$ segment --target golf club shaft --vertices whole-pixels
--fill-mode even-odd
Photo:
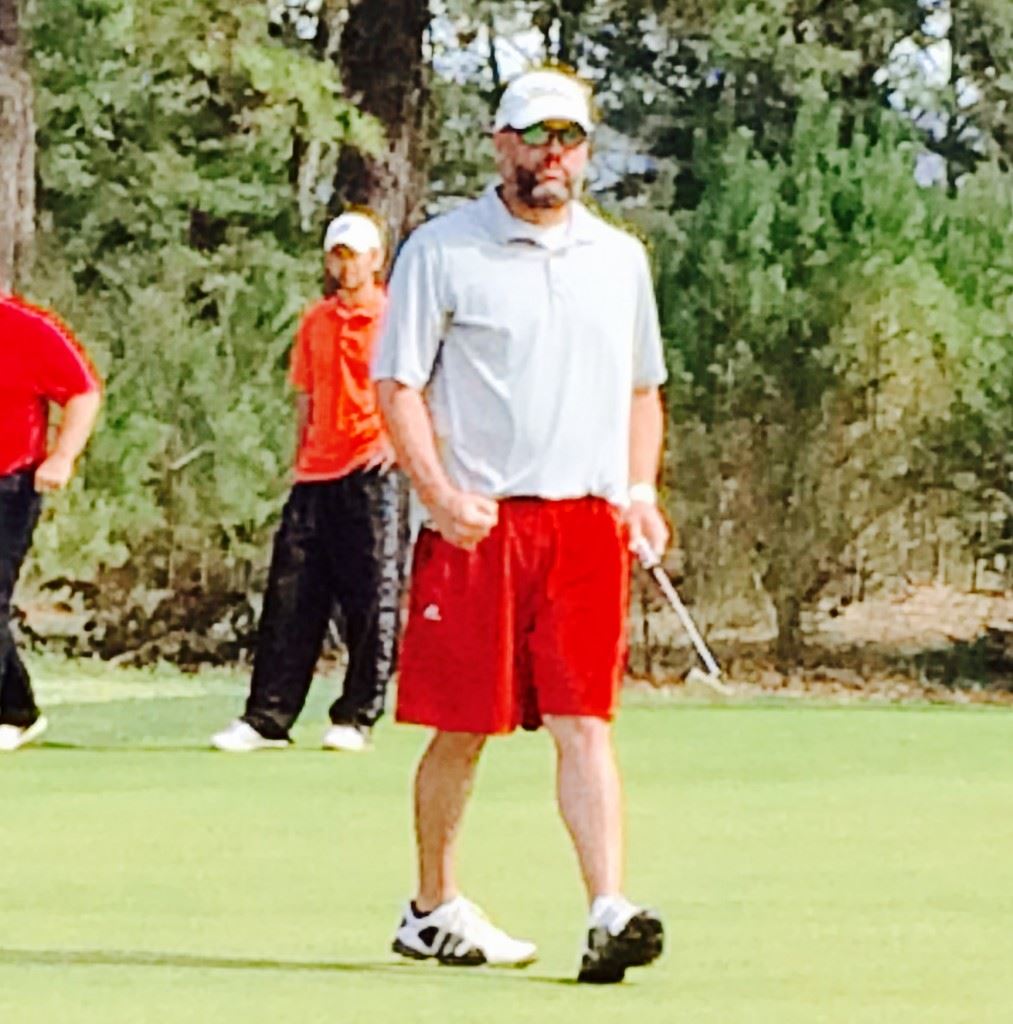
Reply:
[[[690,638],[697,653],[710,676],[720,676],[720,668],[696,627],[670,579],[662,567],[658,556],[642,537],[635,547],[635,552],[640,559],[643,566],[652,576],[670,604]]]

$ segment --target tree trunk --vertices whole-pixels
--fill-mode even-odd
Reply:
[[[813,578],[815,567],[814,539],[799,511],[804,505],[804,471],[800,466],[800,452],[795,439],[807,436],[802,417],[792,416],[790,429],[772,439],[761,428],[754,436],[752,450],[766,465],[766,514],[771,520],[764,524],[767,541],[767,564],[762,574],[763,585],[775,608],[777,620],[777,634],[774,651],[778,668],[785,670],[796,662],[801,646],[801,614],[806,581]]]
[[[352,6],[337,50],[345,94],[362,110],[378,118],[387,132],[387,149],[376,159],[346,147],[339,158],[332,203],[336,210],[350,203],[368,205],[386,220],[392,235],[392,250],[421,218],[425,180],[424,149],[422,133],[426,102],[426,78],[423,54],[423,37],[429,21],[427,0],[358,0]]]
[[[786,670],[797,663],[800,650],[801,617],[801,605],[796,595],[789,593],[778,593],[774,600],[778,622],[778,632],[775,644],[775,659],[777,667],[782,670]]]
[[[10,292],[26,268],[34,230],[34,123],[31,79],[25,69],[18,31],[18,0],[0,0],[0,292]]]
[[[422,42],[430,19],[428,0],[354,0],[340,39],[337,55],[345,94],[363,111],[376,116],[386,131],[387,149],[375,159],[346,146],[340,153],[331,203],[333,213],[350,203],[366,205],[382,217],[389,229],[389,257],[393,257],[400,242],[422,219],[427,159],[422,135],[428,94]],[[403,584],[410,548],[410,502],[407,478],[402,475],[399,496],[399,562]]]

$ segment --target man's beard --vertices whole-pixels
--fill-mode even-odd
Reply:
[[[519,201],[530,208],[543,209],[551,209],[561,207],[576,196],[579,191],[579,181],[567,176],[541,181],[535,172],[519,167],[515,171],[515,182],[516,195]]]

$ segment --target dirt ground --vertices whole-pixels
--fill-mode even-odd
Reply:
[[[771,650],[776,628],[772,616],[763,612],[721,628],[713,627],[698,610],[690,608],[723,668],[722,678],[739,700],[761,695],[812,696],[839,701],[866,700],[893,702],[927,701],[1013,704],[1013,593],[970,593],[935,584],[898,584],[888,593],[851,605],[822,607],[804,618],[804,643],[796,664],[787,669],[777,666]],[[113,664],[142,665],[166,661],[186,669],[209,665],[245,665],[249,662],[259,609],[246,595],[212,602],[195,595],[153,595],[150,614],[117,615],[114,603],[96,613],[86,595],[62,589],[20,598],[19,633],[34,649],[76,657],[96,654]],[[685,678],[698,660],[675,614],[653,590],[644,591],[642,581],[631,607],[629,684],[686,695]],[[342,657],[337,625],[330,639],[328,657]]]
[[[760,622],[746,628],[712,630],[709,639],[722,666],[722,678],[738,699],[773,694],[788,697],[817,696],[840,701],[865,700],[892,702],[1000,703],[1013,705],[1013,593],[968,593],[937,584],[904,584],[891,593],[855,604],[816,612],[806,619],[805,643],[797,665],[787,669],[777,667],[771,653],[772,624]],[[646,643],[643,616],[635,601],[632,627],[631,674],[634,685],[680,687],[697,659],[673,612],[653,601],[648,614]]]

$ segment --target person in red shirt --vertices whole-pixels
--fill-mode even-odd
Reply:
[[[370,375],[371,357],[387,298],[380,278],[385,250],[376,218],[367,212],[347,212],[330,223],[325,236],[325,269],[337,292],[313,304],[301,320],[291,358],[291,381],[297,393],[298,445],[294,483],[275,540],[258,636],[250,692],[243,715],[211,738],[214,748],[235,753],[288,746],[290,729],[304,705],[335,604],[340,610],[349,659],[342,694],[330,709],[331,724],[322,741],[325,748],[353,751],[367,749],[372,728],[383,712],[387,685],[394,666],[402,574],[401,557],[402,494]]]
[[[100,379],[73,334],[51,313],[13,297],[0,295],[0,752],[11,752],[41,736],[48,724],[36,705],[28,673],[18,654],[10,625],[12,594],[41,510],[41,493],[63,488],[70,480],[77,459],[91,434],[100,404]],[[53,447],[48,447],[48,415],[51,402],[64,407]]]

